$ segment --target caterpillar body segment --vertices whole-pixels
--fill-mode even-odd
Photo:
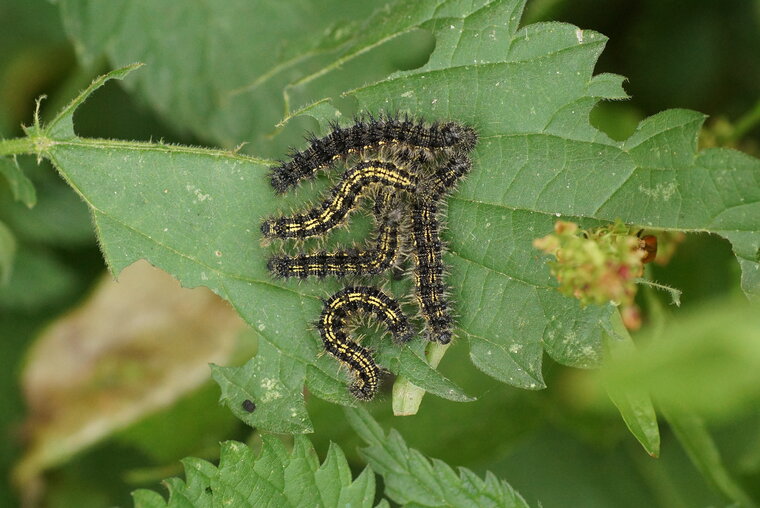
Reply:
[[[451,342],[453,322],[447,298],[448,288],[444,280],[445,268],[443,261],[443,244],[440,237],[440,225],[437,218],[438,211],[436,202],[419,199],[415,202],[412,209],[412,230],[413,247],[415,294],[422,315],[426,323],[428,339],[444,344]]]
[[[411,339],[413,333],[408,321],[397,302],[377,288],[365,286],[350,286],[331,296],[325,303],[317,327],[326,350],[347,366],[354,373],[354,380],[348,390],[360,400],[371,400],[379,388],[380,371],[368,350],[352,340],[346,332],[347,322],[358,312],[370,313],[374,318],[383,323],[392,334],[396,342],[403,343]]]
[[[271,218],[262,222],[261,231],[265,238],[298,238],[302,239],[323,234],[341,224],[350,213],[358,206],[360,198],[372,191],[386,187],[414,194],[417,184],[417,179],[412,173],[392,163],[375,160],[361,162],[347,171],[331,192],[331,196],[320,205],[306,212],[288,217]]]

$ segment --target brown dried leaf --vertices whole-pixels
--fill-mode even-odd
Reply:
[[[238,334],[246,326],[230,306],[206,288],[184,289],[169,275],[142,260],[122,271],[118,283],[106,275],[82,306],[54,322],[39,338],[31,351],[21,379],[29,412],[25,428],[29,447],[15,470],[15,480],[26,492],[38,490],[41,471],[65,461],[72,456],[115,432],[172,403],[210,379],[209,363],[226,364],[234,351]]]

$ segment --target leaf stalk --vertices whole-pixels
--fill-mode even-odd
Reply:
[[[38,154],[38,144],[36,139],[31,137],[25,137],[21,138],[5,139],[0,140],[0,156],[9,156],[31,154]]]

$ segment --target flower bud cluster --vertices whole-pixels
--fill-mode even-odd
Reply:
[[[613,303],[621,307],[621,314],[631,316],[630,325],[636,327],[640,322],[638,310],[634,303],[636,291],[636,279],[643,275],[643,261],[647,254],[641,245],[641,239],[630,232],[629,228],[620,222],[592,230],[581,230],[574,222],[556,221],[554,233],[534,240],[533,245],[548,254],[553,255],[557,260],[550,262],[551,274],[559,281],[559,292],[579,299],[583,305]]]

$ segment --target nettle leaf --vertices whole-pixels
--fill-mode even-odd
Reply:
[[[0,161],[0,174],[2,174],[7,182],[14,199],[23,203],[28,208],[33,208],[37,201],[36,192],[34,185],[19,166],[15,159],[7,158],[2,158]]]
[[[651,457],[659,457],[660,447],[660,436],[655,409],[650,397],[648,390],[632,383],[624,387],[605,383],[605,388],[608,396],[615,405],[628,428]],[[607,362],[605,368],[618,359],[636,350],[636,346],[629,332],[625,327],[620,313],[614,313],[611,317],[610,323],[605,327],[604,344],[607,354]]]
[[[541,387],[541,349],[561,363],[583,367],[595,366],[600,358],[600,323],[607,321],[610,309],[591,306],[582,310],[573,300],[558,296],[545,265],[531,246],[532,239],[549,232],[557,216],[576,221],[617,219],[655,229],[714,232],[730,240],[743,268],[742,285],[747,294],[760,295],[760,160],[726,148],[697,151],[697,135],[705,116],[690,110],[669,110],[642,121],[633,136],[624,142],[615,142],[589,124],[589,110],[601,99],[623,99],[622,77],[608,74],[593,76],[593,67],[606,42],[605,36],[561,23],[541,23],[516,30],[523,1],[502,1],[438,22],[422,25],[432,30],[438,42],[428,64],[419,69],[394,74],[386,80],[348,92],[362,108],[410,111],[434,118],[453,118],[477,126],[481,136],[472,173],[448,203],[451,279],[461,314],[460,326],[470,341],[472,361],[491,376],[521,387]],[[303,110],[324,121],[332,116],[322,103],[319,111]]]
[[[99,78],[43,129],[30,129],[36,144],[47,148],[45,154],[91,208],[102,250],[111,269],[116,274],[140,257],[176,276],[185,287],[207,286],[232,303],[247,322],[256,328],[264,344],[257,356],[242,368],[214,368],[214,376],[223,389],[222,400],[250,425],[278,432],[309,432],[312,428],[305,411],[302,390],[304,384],[319,397],[344,405],[356,404],[346,390],[348,376],[330,356],[320,356],[321,342],[311,323],[318,317],[321,307],[320,298],[341,287],[338,282],[324,286],[275,285],[265,266],[268,251],[259,245],[259,218],[270,213],[272,200],[265,176],[267,169],[266,161],[230,152],[168,145],[77,138],[73,133],[72,116],[77,106],[109,79],[122,77],[138,66],[130,66]],[[423,341],[402,348],[374,339],[383,365],[430,392],[457,401],[471,400],[459,387],[435,371],[423,360]],[[252,400],[258,408],[251,414],[241,409],[244,400]]]
[[[467,468],[459,468],[458,473],[442,461],[435,459],[429,459],[417,450],[408,447],[399,433],[392,429],[387,435],[365,409],[346,409],[345,414],[350,424],[368,446],[359,450],[361,455],[365,458],[374,471],[383,476],[386,496],[396,503],[405,506],[424,506],[428,507],[461,506],[528,507],[526,501],[506,482],[497,478],[489,471],[483,480]]]
[[[261,453],[257,457],[246,444],[232,441],[222,443],[220,461],[218,467],[196,457],[183,460],[186,478],[185,482],[175,477],[164,482],[169,491],[168,502],[155,492],[143,489],[133,493],[136,507],[187,506],[201,507],[210,506],[269,506],[273,507],[326,506],[345,506],[372,507],[375,496],[375,476],[369,468],[365,468],[357,478],[353,479],[345,456],[338,446],[332,444],[325,460],[321,465],[311,443],[303,436],[296,436],[292,450],[288,451],[278,438],[264,435]]]
[[[306,437],[296,435],[292,450],[288,451],[279,439],[270,435],[262,435],[262,449],[258,456],[245,444],[232,441],[223,443],[218,467],[198,458],[184,458],[185,480],[172,478],[164,482],[169,492],[168,502],[156,492],[143,489],[133,492],[136,508],[149,508],[188,506],[270,506],[274,507],[303,506],[372,506],[375,498],[375,471],[384,477],[385,497],[403,506],[467,506],[528,507],[527,503],[510,485],[489,472],[484,479],[462,467],[456,472],[443,462],[425,457],[418,451],[407,446],[400,434],[392,429],[387,435],[365,409],[347,409],[345,414],[350,424],[368,446],[359,451],[370,464],[353,480],[345,455],[337,445],[331,444],[325,460],[321,465],[312,445]],[[378,506],[388,506],[387,500],[383,499]]]
[[[617,219],[654,229],[711,232],[730,239],[742,267],[742,285],[747,294],[760,294],[760,161],[726,148],[697,151],[696,138],[704,116],[691,111],[670,110],[644,120],[628,141],[615,142],[589,124],[589,111],[600,100],[626,98],[620,76],[592,73],[606,37],[562,23],[541,23],[518,29],[524,0],[465,2],[424,1],[395,3],[361,23],[343,25],[338,38],[317,22],[313,32],[298,23],[288,26],[310,42],[300,50],[291,45],[274,60],[268,52],[260,76],[241,75],[240,51],[255,55],[259,42],[232,42],[239,32],[230,30],[241,16],[232,4],[213,9],[214,23],[203,23],[205,45],[228,50],[232,64],[214,66],[190,50],[184,68],[174,65],[184,39],[164,40],[159,25],[172,17],[148,16],[156,2],[113,2],[125,9],[127,21],[142,15],[166,51],[150,51],[151,58],[171,58],[172,65],[153,65],[139,88],[152,104],[184,102],[169,111],[183,125],[229,146],[270,133],[272,110],[252,107],[260,101],[276,103],[284,85],[287,118],[308,114],[323,125],[341,114],[327,99],[290,113],[289,104],[333,95],[351,81],[339,70],[385,41],[417,29],[429,30],[436,39],[436,47],[425,66],[388,77],[345,93],[363,112],[404,111],[431,119],[451,119],[475,125],[480,134],[472,172],[448,202],[448,257],[460,336],[468,340],[473,364],[497,379],[527,389],[542,389],[541,359],[544,351],[560,363],[580,367],[597,367],[602,356],[602,336],[613,306],[581,308],[576,300],[559,295],[542,256],[531,245],[532,240],[549,232],[558,216],[588,225]],[[320,298],[342,287],[338,282],[274,282],[265,269],[265,259],[272,250],[259,247],[259,219],[276,211],[302,205],[310,190],[276,199],[264,178],[270,161],[224,151],[76,138],[71,127],[71,114],[90,89],[45,130],[55,142],[43,147],[67,180],[91,206],[106,259],[115,272],[141,257],[175,275],[185,286],[206,285],[231,302],[268,344],[254,361],[235,371],[216,370],[226,401],[240,416],[242,400],[272,392],[255,376],[272,375],[291,391],[272,411],[257,410],[244,418],[250,424],[274,430],[310,430],[297,388],[302,381],[318,396],[344,405],[354,404],[345,391],[346,376],[327,355],[316,359],[321,347],[311,324],[320,313]],[[469,400],[457,386],[428,367],[423,360],[423,340],[404,348],[370,337],[381,363],[427,391],[455,400]],[[112,33],[94,37],[117,63],[124,53],[139,59],[150,50],[127,52],[118,19],[112,19]],[[233,109],[219,97],[241,88],[248,79],[258,84],[235,96],[252,100]],[[61,5],[92,11],[103,7],[99,2],[66,0]],[[192,93],[175,84],[197,79],[197,68],[206,76]],[[268,128],[252,125],[261,119]]]
[[[376,8],[375,2],[346,2],[342,0],[293,0],[286,3],[243,0],[230,0],[218,5],[184,4],[146,0],[117,0],[106,2],[87,0],[61,0],[60,7],[65,28],[75,40],[78,54],[85,62],[93,62],[104,53],[117,68],[136,61],[144,62],[147,68],[127,84],[178,129],[227,147],[234,147],[247,140],[250,153],[278,156],[288,146],[271,137],[272,129],[287,108],[282,92],[287,85],[308,75],[321,72],[339,60],[349,59],[361,49],[351,44],[349,55],[346,49],[348,42],[366,33],[360,21]],[[366,66],[359,77],[348,68],[340,85],[331,78],[319,84],[321,98],[326,85],[337,94],[368,79]],[[374,64],[369,79],[379,79],[395,69],[387,58],[379,58]],[[300,105],[303,99],[295,92],[290,99]],[[300,133],[290,141],[301,139]]]

